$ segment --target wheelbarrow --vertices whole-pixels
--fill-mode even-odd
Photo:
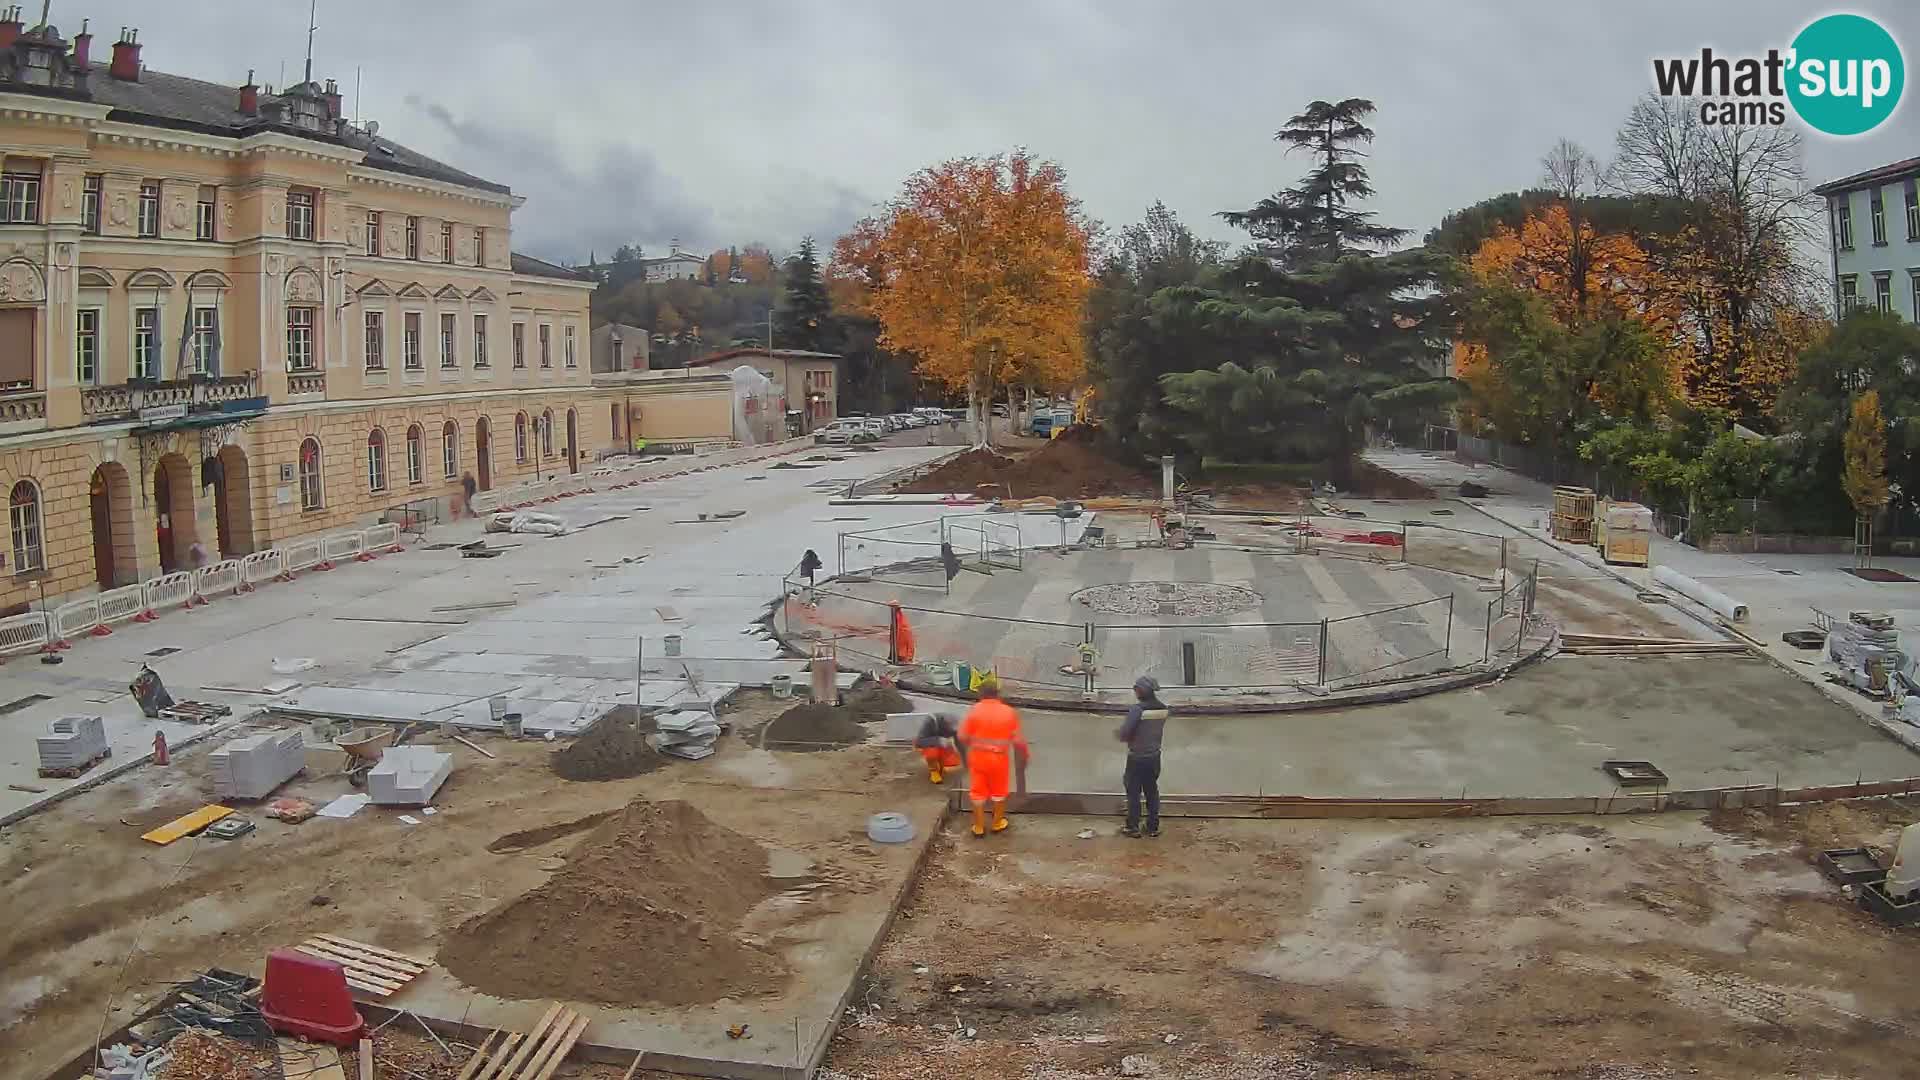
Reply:
[[[344,770],[353,787],[364,787],[366,774],[380,761],[384,750],[390,744],[396,731],[389,727],[362,727],[349,732],[334,741],[346,755]]]

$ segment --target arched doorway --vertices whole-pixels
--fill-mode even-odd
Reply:
[[[96,468],[89,481],[94,559],[97,582],[102,591],[137,582],[138,576],[133,514],[133,500],[129,476],[124,468],[117,463],[107,462]]]
[[[579,466],[578,440],[576,410],[569,408],[566,415],[566,432],[567,446],[566,450],[570,472],[577,474]]]
[[[230,558],[252,553],[254,549],[251,507],[250,477],[245,452],[239,446],[229,445],[221,449],[216,458],[218,466],[214,479],[218,544],[221,555]]]
[[[490,426],[487,417],[480,417],[476,423],[475,449],[476,453],[476,480],[478,491],[490,491],[491,483],[490,449]]]
[[[194,487],[191,466],[180,453],[169,453],[161,458],[155,467],[152,490],[157,539],[162,571],[167,572],[193,568],[189,552],[198,539],[194,505]]]

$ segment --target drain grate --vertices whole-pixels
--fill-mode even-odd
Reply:
[[[145,655],[152,657],[165,657],[180,652],[182,649],[175,647],[162,647],[147,652]]]
[[[1781,575],[1788,576],[1799,576],[1796,570],[1776,568],[1775,567],[1774,572]]]
[[[38,694],[30,694],[0,705],[0,715],[10,714],[44,701],[51,700],[50,695]]]

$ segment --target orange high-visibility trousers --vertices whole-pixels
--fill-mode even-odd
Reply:
[[[897,664],[912,664],[915,660],[915,647],[914,638],[906,616],[897,602],[892,606],[891,652],[890,661]]]
[[[959,768],[962,763],[959,753],[951,747],[922,747],[920,751],[929,768],[952,769]]]
[[[969,788],[970,798],[973,802],[1004,801],[1009,797],[1011,772],[1009,755],[1005,752],[974,749],[968,755]]]

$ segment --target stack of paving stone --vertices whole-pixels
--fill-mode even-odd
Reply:
[[[373,803],[384,805],[422,805],[428,803],[450,775],[453,761],[452,755],[421,746],[404,746],[385,749],[379,762],[367,774],[367,792]]]
[[[50,722],[47,734],[36,739],[41,771],[49,773],[82,770],[95,760],[106,755],[108,749],[102,717],[97,715],[85,716],[62,716]]]
[[[689,760],[699,760],[715,754],[715,743],[723,727],[710,712],[689,710],[676,710],[662,714],[655,718],[655,732],[648,736],[649,744],[658,752]]]
[[[305,748],[301,732],[294,730],[250,735],[226,744],[210,754],[217,798],[261,799],[266,797],[287,780],[304,769]]]

